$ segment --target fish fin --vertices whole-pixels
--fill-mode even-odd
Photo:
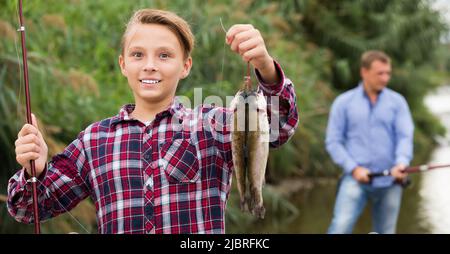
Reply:
[[[257,206],[252,209],[252,214],[258,218],[263,219],[264,219],[265,215],[265,207],[263,206]]]

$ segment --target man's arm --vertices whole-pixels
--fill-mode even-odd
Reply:
[[[398,107],[398,111],[396,116],[394,125],[395,131],[395,142],[396,146],[395,151],[395,166],[391,169],[391,173],[394,178],[398,180],[403,180],[408,175],[402,171],[408,166],[413,156],[413,141],[414,125],[408,105],[405,99],[401,97],[400,105]]]
[[[343,103],[342,98],[337,98],[332,105],[330,113],[327,127],[326,138],[326,148],[334,162],[343,168],[344,173],[351,174],[352,172],[358,165],[350,155],[346,149],[344,145],[346,137],[345,136],[347,126],[346,123],[347,120],[345,112],[345,107]]]
[[[396,116],[395,123],[395,141],[396,145],[395,152],[395,162],[398,166],[398,164],[408,165],[412,159],[413,155],[413,145],[414,125],[410,111],[406,101],[403,96]]]

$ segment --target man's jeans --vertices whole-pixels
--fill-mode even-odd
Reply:
[[[370,185],[357,182],[351,175],[345,175],[341,180],[336,200],[332,222],[328,230],[328,234],[348,234],[352,233],[353,228],[364,208],[369,198],[372,203],[372,212],[373,230],[378,233],[389,234],[395,233],[396,225],[401,203],[402,192],[402,188],[399,184],[395,184],[389,187],[381,188],[375,188]]]

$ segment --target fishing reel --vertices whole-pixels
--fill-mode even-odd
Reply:
[[[407,188],[411,186],[412,185],[412,181],[410,178],[410,176],[407,176],[407,177],[401,180],[395,180],[395,183],[398,184],[404,188]],[[369,174],[370,182],[371,182],[373,178],[377,177],[386,176],[391,176],[391,172],[388,170],[384,170],[384,171],[376,173],[371,173]]]

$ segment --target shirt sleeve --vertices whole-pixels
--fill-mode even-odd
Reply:
[[[83,131],[62,153],[55,156],[47,165],[45,170],[41,174],[38,179],[37,186],[39,214],[40,220],[45,220],[58,215],[75,207],[81,201],[89,195],[88,174],[88,164],[83,145]],[[7,207],[8,211],[17,221],[25,223],[34,223],[32,192],[31,183],[27,182],[26,172],[22,168],[8,181],[8,196]]]
[[[411,114],[406,100],[402,97],[396,117],[395,122],[395,138],[396,136],[395,160],[396,164],[403,164],[408,166],[413,156],[413,140],[414,126]]]
[[[345,147],[346,118],[345,112],[345,108],[341,101],[338,97],[333,104],[330,111],[326,134],[326,148],[331,157],[335,163],[339,165],[344,171],[344,173],[349,174],[358,166],[354,159],[349,154]]]
[[[298,127],[299,119],[297,107],[295,90],[293,83],[285,76],[280,64],[274,61],[275,67],[278,74],[281,79],[279,83],[270,85],[265,83],[264,82],[258,70],[255,71],[260,87],[267,100],[267,107],[270,129],[270,146],[274,148],[278,147],[287,142],[293,135],[297,127]]]

